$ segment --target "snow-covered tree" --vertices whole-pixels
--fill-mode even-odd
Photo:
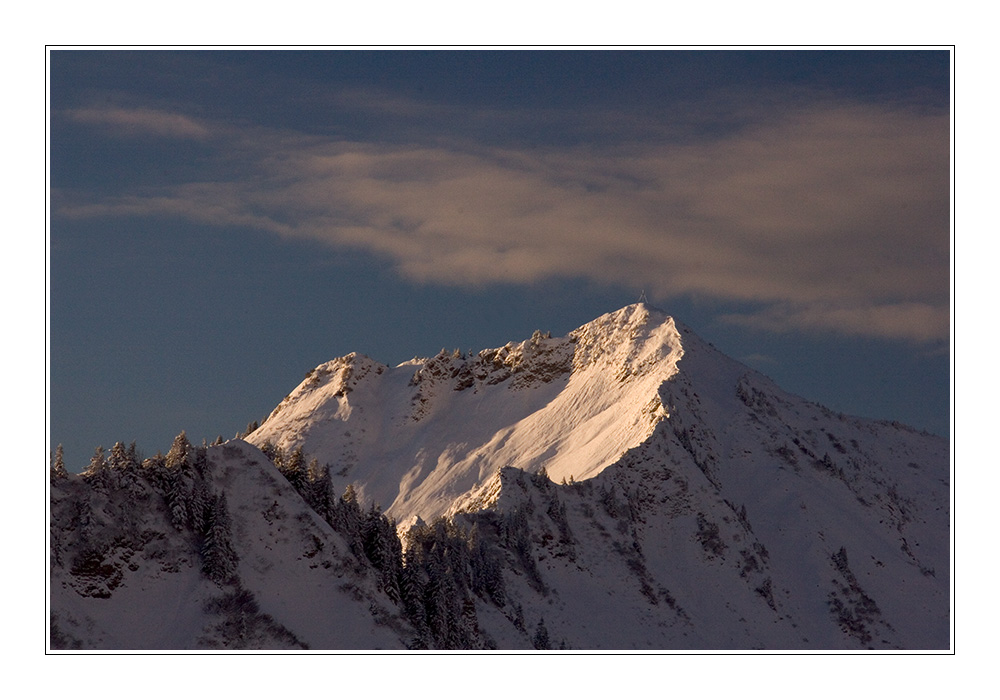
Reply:
[[[50,477],[52,480],[66,478],[68,474],[64,464],[63,447],[60,443],[56,448],[55,453],[51,460],[50,469]]]
[[[284,460],[284,454],[281,449],[273,444],[270,440],[266,440],[259,448],[264,455],[276,466],[280,468],[283,464]]]
[[[186,469],[190,466],[189,455],[192,447],[186,436],[186,431],[182,431],[175,438],[171,447],[166,456],[165,464],[168,469]]]
[[[236,575],[239,558],[233,547],[230,518],[225,494],[223,493],[216,497],[208,510],[208,520],[202,548],[202,571],[213,581],[221,585],[232,582]]]
[[[469,560],[470,568],[471,587],[474,593],[493,602],[497,606],[503,608],[506,604],[506,589],[503,575],[504,563],[502,556],[497,547],[493,545],[480,535],[478,523],[474,524],[469,536],[470,556]]]
[[[95,476],[103,471],[107,464],[103,446],[97,446],[88,466],[83,473],[84,476]]]
[[[402,572],[402,551],[400,542],[396,532],[395,523],[383,515],[377,506],[373,505],[364,515],[361,527],[361,534],[365,556],[379,573],[379,586],[393,602],[400,602],[399,580]]]
[[[189,526],[191,520],[188,505],[188,495],[183,474],[177,469],[167,468],[165,475],[165,491],[164,495],[169,513],[171,523],[177,531],[185,531]]]
[[[137,448],[136,442],[132,441],[127,449],[127,453],[129,462],[137,467],[140,467],[142,463],[142,459]]]
[[[364,545],[362,535],[362,513],[353,486],[349,483],[344,494],[335,505],[333,522],[331,524],[345,539],[348,543],[352,552],[356,557],[360,558],[364,556]]]
[[[327,470],[320,466],[318,459],[312,458],[309,462],[306,472],[306,477],[310,483],[315,483],[325,478]]]
[[[155,455],[142,461],[141,465],[143,470],[149,474],[150,478],[154,479],[154,481],[159,478],[160,473],[165,469],[165,457],[159,450]]]
[[[299,446],[278,466],[281,472],[296,490],[301,492],[306,481],[306,464],[303,449]]]
[[[547,650],[551,649],[551,644],[549,634],[544,622],[544,618],[541,618],[536,628],[534,636],[532,640],[535,649],[542,650]]]
[[[129,449],[119,440],[111,449],[107,464],[110,469],[118,471],[129,471],[139,466],[134,460],[134,453],[130,453]]]
[[[336,520],[335,515],[339,500],[335,493],[328,469],[318,467],[318,461],[313,459],[308,474],[308,489],[304,496],[311,507],[332,527],[336,528]]]
[[[195,474],[200,478],[204,478],[208,467],[207,448],[204,444],[201,446],[196,447],[193,451],[192,466]]]
[[[203,479],[199,479],[195,481],[189,501],[190,522],[192,530],[203,537],[207,530],[208,521],[210,516],[209,509],[213,502],[213,499],[208,490],[207,482]]]

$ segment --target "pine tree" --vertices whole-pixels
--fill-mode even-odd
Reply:
[[[463,648],[481,648],[481,643],[478,620],[474,601],[470,598],[465,598],[462,604],[462,608],[461,623]]]
[[[426,613],[423,602],[424,594],[424,582],[421,577],[420,567],[416,562],[408,559],[404,556],[403,566],[400,577],[400,597],[404,614],[418,632],[418,637],[426,638]]]
[[[119,516],[123,529],[128,530],[137,526],[140,517],[137,502],[142,499],[147,487],[141,482],[138,457],[134,442],[128,448],[119,440],[112,448],[106,463],[106,469],[100,474],[100,479],[105,488],[115,491],[120,496],[118,503],[121,509]]]
[[[338,500],[335,494],[333,484],[328,470],[324,468],[317,472],[312,472],[312,482],[309,490],[310,506],[332,527],[336,528],[336,520],[335,516]]]
[[[305,457],[301,446],[298,446],[291,454],[279,467],[279,469],[289,482],[297,491],[302,492],[306,477]]]
[[[198,479],[194,484],[189,502],[190,516],[190,522],[192,530],[200,536],[204,536],[207,531],[207,527],[210,515],[209,510],[213,500],[209,493],[206,482],[202,479]]]
[[[149,472],[152,478],[158,479],[160,474],[165,468],[165,458],[162,452],[158,451],[155,455],[142,461],[142,469]]]
[[[475,523],[470,534],[470,570],[472,590],[478,595],[491,601],[498,607],[503,608],[506,604],[506,593],[503,575],[503,565],[501,561],[499,551],[478,534],[478,523]]]
[[[353,554],[360,559],[364,554],[364,546],[361,529],[362,515],[353,486],[349,483],[344,494],[336,504],[332,526],[346,539]]]
[[[186,436],[186,432],[182,430],[175,438],[171,447],[166,456],[165,464],[168,469],[182,469],[186,470],[190,465],[189,460],[189,454],[192,447]]]
[[[170,516],[171,523],[177,531],[184,531],[190,523],[190,517],[183,474],[177,469],[167,469],[165,474],[165,498]]]
[[[542,489],[548,488],[551,484],[545,467],[541,466],[532,476],[532,482],[538,487]]]
[[[127,449],[127,456],[130,464],[136,468],[140,467],[142,463],[142,460],[135,441],[132,441]]]
[[[607,514],[613,518],[618,518],[620,514],[620,506],[617,499],[615,486],[613,483],[610,489],[606,489],[602,482],[600,493],[600,500]]]
[[[106,466],[106,461],[103,446],[96,446],[94,455],[93,455],[87,468],[83,473],[86,476],[95,476],[102,472]]]
[[[433,639],[439,644],[445,644],[448,636],[448,614],[450,594],[450,588],[440,547],[432,547],[423,567],[427,577],[427,581],[424,590],[424,604],[427,622]]]
[[[532,641],[535,649],[542,650],[547,650],[551,649],[551,645],[548,631],[544,623],[544,618],[541,618],[536,628],[535,634]]]
[[[312,483],[316,483],[326,478],[326,469],[320,466],[317,458],[312,458],[309,463],[306,472],[307,479]]]
[[[350,504],[357,505],[357,498],[355,490],[352,484],[348,484],[342,497],[342,501]]]
[[[395,603],[400,602],[399,580],[401,576],[402,560],[401,546],[395,531],[395,523],[383,515],[375,504],[363,516],[361,527],[362,546],[366,557],[379,573],[379,584],[382,591]]]
[[[518,603],[515,603],[513,613],[514,613],[512,622],[515,628],[522,632],[526,632],[524,624],[524,618],[522,606]]]
[[[382,536],[385,542],[385,562],[382,572],[382,589],[394,603],[400,602],[402,595],[400,589],[403,567],[403,558],[402,545],[397,534],[395,521],[383,516],[382,521],[383,532]]]
[[[237,573],[238,557],[232,545],[231,527],[226,498],[224,492],[215,498],[208,511],[208,520],[202,548],[202,570],[211,580],[220,585],[232,582]]]
[[[207,446],[203,445],[194,449],[194,456],[192,462],[194,473],[200,478],[204,478],[206,474],[208,466],[207,451]]]
[[[53,480],[68,478],[68,473],[64,465],[63,447],[61,443],[57,447],[54,455],[51,461],[50,470],[50,478]]]
[[[283,468],[285,457],[284,451],[279,447],[275,446],[270,440],[266,440],[259,448],[261,451],[279,470]]]
[[[125,471],[129,470],[132,465],[127,449],[121,441],[117,441],[112,448],[108,460],[107,465],[110,469],[115,470]]]

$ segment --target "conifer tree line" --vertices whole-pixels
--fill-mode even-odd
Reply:
[[[376,503],[363,509],[351,484],[340,497],[335,494],[328,466],[320,466],[316,459],[307,460],[300,447],[288,454],[268,441],[260,448],[316,513],[344,537],[356,559],[373,569],[380,589],[395,604],[417,632],[410,645],[414,648],[472,649],[492,647],[492,640],[481,638],[473,595],[503,610],[508,606],[503,574],[507,559],[500,548],[508,542],[516,543],[520,550],[531,548],[526,519],[471,515],[466,526],[442,517],[430,524],[418,523],[405,534],[405,543],[398,535],[395,521],[384,514]]]
[[[151,492],[161,499],[159,504],[170,526],[190,538],[200,555],[202,572],[211,580],[221,585],[236,582],[238,557],[232,543],[231,525],[225,493],[214,491],[207,478],[208,466],[206,445],[192,447],[183,430],[174,440],[166,456],[158,451],[153,457],[142,459],[133,441],[128,447],[119,441],[108,451],[99,445],[80,478],[90,489],[90,498],[79,500],[74,524],[82,545],[80,559],[89,560],[101,556],[113,542],[138,548],[154,535],[139,526],[143,514],[156,505],[151,502]],[[90,511],[98,502],[116,526],[114,533],[105,528],[98,532]],[[53,456],[49,472],[54,483],[68,477],[60,445]]]
[[[549,648],[548,634],[543,621],[525,621],[522,608],[508,597],[504,574],[508,568],[522,572],[537,591],[546,592],[534,558],[529,517],[535,507],[530,503],[505,512],[481,511],[414,525],[401,540],[394,520],[384,514],[376,503],[363,508],[351,484],[342,494],[335,494],[329,467],[306,457],[301,447],[289,453],[267,442],[260,449],[302,498],[325,521],[342,536],[359,564],[371,571],[378,586],[415,630],[410,646],[415,649],[458,649],[495,648],[495,643],[479,630],[475,599],[497,608],[538,648]],[[238,573],[239,558],[232,541],[232,525],[225,493],[214,489],[210,476],[206,445],[192,446],[183,430],[174,440],[168,452],[143,459],[134,442],[127,446],[118,441],[109,451],[98,445],[80,480],[86,485],[85,496],[78,500],[69,531],[79,540],[71,570],[77,573],[104,561],[112,546],[133,545],[137,551],[156,534],[140,525],[151,509],[161,512],[167,526],[187,538],[199,555],[201,572],[215,584],[242,591]],[[531,477],[545,495],[544,508],[558,528],[561,541],[572,550],[572,537],[565,519],[565,510],[544,472]],[[60,445],[50,459],[50,477],[54,485],[68,478]],[[112,525],[97,526],[96,508],[111,516]],[[54,539],[53,552],[61,551]]]

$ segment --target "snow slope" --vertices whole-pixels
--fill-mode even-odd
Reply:
[[[783,391],[762,375],[727,357],[666,315],[639,303],[601,317],[558,339],[542,335],[470,356],[447,352],[391,368],[356,354],[316,368],[245,441],[208,448],[206,464],[178,472],[164,469],[54,479],[52,489],[52,646],[96,648],[186,648],[197,647],[330,648],[813,649],[946,650],[951,647],[951,535],[949,443],[896,424],[846,417]],[[206,575],[206,527],[178,526],[177,503],[201,503],[206,493],[227,496],[238,568],[229,580]],[[378,533],[378,505],[394,518],[407,548],[405,557]],[[350,485],[367,515],[357,510],[330,505]],[[320,469],[289,468],[296,448]],[[279,447],[278,467],[265,457]]]
[[[232,522],[232,545],[239,558],[234,580],[220,584],[207,579],[201,571],[200,539],[191,528],[176,528],[160,494],[146,474],[107,472],[96,480],[74,475],[52,484],[52,525],[50,596],[54,648],[117,649],[196,649],[200,648],[401,649],[408,630],[390,601],[378,591],[370,573],[358,565],[343,539],[309,507],[262,453],[243,441],[232,441],[222,446],[208,447],[204,481],[210,493],[225,493]],[[201,481],[202,476],[190,471],[186,480]]]
[[[683,352],[673,320],[637,305],[603,316],[562,338],[552,339],[537,333],[532,339],[464,357],[442,351],[438,356],[389,368],[361,355],[350,355],[317,367],[246,440],[261,447],[267,441],[288,452],[297,448],[329,465],[340,490],[351,482],[363,498],[379,504],[400,523],[418,515],[426,521],[451,511],[456,501],[480,488],[504,466],[532,472],[544,467],[553,480],[591,478],[648,437],[656,424],[666,416],[656,390],[675,373]]]
[[[661,586],[692,625],[679,627],[671,606],[658,599],[655,609],[671,611],[657,629],[684,630],[659,637],[666,646],[833,648],[853,645],[889,648],[948,648],[950,618],[949,453],[947,441],[898,426],[842,416],[780,390],[766,377],[727,357],[661,312],[639,303],[601,317],[558,339],[540,337],[469,357],[447,354],[390,368],[355,355],[322,366],[286,398],[249,441],[301,449],[331,466],[341,488],[351,482],[363,497],[383,505],[399,521],[503,507],[501,471],[507,466],[530,474],[542,470],[566,494],[618,484],[618,497],[628,504],[629,523],[576,522],[572,507],[566,517],[580,558],[597,552],[578,581],[579,560],[562,573],[549,573],[574,592],[560,597],[568,622],[593,609],[595,591],[610,619],[648,618],[649,591]],[[637,598],[616,610],[603,596],[624,596],[620,582],[635,579]],[[642,551],[639,560],[610,555],[600,547],[610,541],[621,551]],[[606,646],[613,637],[599,624],[587,645]],[[613,539],[611,525],[632,532],[627,542]],[[559,613],[543,615],[550,626],[558,624]],[[593,498],[579,509],[594,512]]]

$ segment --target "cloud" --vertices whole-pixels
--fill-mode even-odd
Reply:
[[[202,139],[208,137],[210,132],[206,126],[197,120],[182,114],[144,108],[130,108],[83,108],[67,110],[66,114],[71,120],[88,125],[113,129],[118,133],[133,136],[144,135],[184,139]]]
[[[663,128],[672,138],[606,141],[580,145],[508,146],[452,141],[437,133],[402,144],[358,140],[342,141],[298,133],[249,129],[231,134],[218,158],[231,168],[225,180],[185,184],[94,201],[69,195],[57,210],[65,216],[171,215],[217,225],[248,227],[376,253],[394,262],[400,274],[416,281],[465,286],[532,282],[552,277],[579,277],[645,289],[656,299],[692,293],[723,301],[757,302],[761,314],[726,317],[729,322],[773,329],[801,328],[922,341],[948,336],[950,248],[949,116],[904,106],[835,102],[797,103],[764,114],[742,115],[746,122],[715,134],[678,139],[666,121]],[[147,110],[74,111],[75,118],[177,136],[207,135],[208,127],[182,116]],[[421,111],[413,103],[399,102],[394,108],[410,116]]]
[[[852,307],[838,307],[827,304],[808,305],[799,307],[775,306],[755,314],[736,314],[722,315],[719,320],[732,324],[772,331],[806,330],[822,332],[837,332],[845,335],[929,342],[942,340],[948,337],[950,317],[949,307],[922,303],[900,303]]]

